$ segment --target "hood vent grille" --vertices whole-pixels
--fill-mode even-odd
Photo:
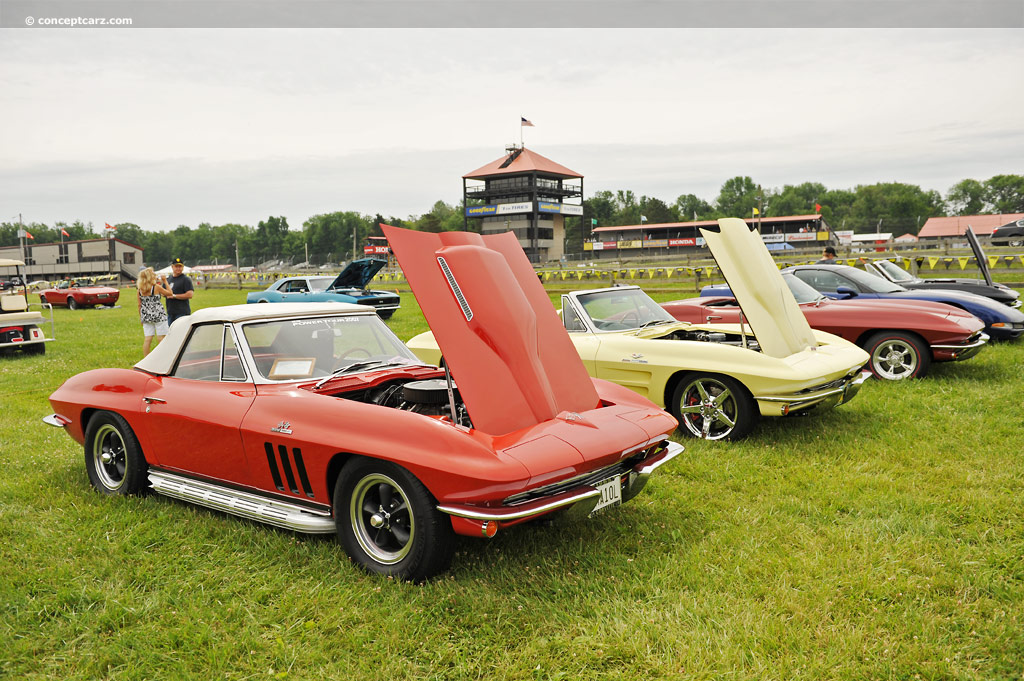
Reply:
[[[473,312],[468,303],[452,273],[443,257],[437,257],[437,260],[448,283],[457,301],[461,308],[466,320],[469,321],[473,318]]]

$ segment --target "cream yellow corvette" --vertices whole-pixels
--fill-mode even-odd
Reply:
[[[761,240],[741,219],[720,219],[718,230],[700,230],[738,301],[747,323],[742,325],[694,324],[676,321],[638,287],[632,286],[573,292],[562,296],[562,322],[591,376],[612,381],[645,396],[678,418],[683,433],[706,439],[738,439],[750,432],[760,416],[781,416],[845,403],[852,399],[870,373],[861,370],[870,357],[859,347],[834,335],[811,329]],[[442,358],[429,331],[410,340],[407,345],[422,360],[437,365]]]

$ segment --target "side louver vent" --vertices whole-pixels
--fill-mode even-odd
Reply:
[[[275,455],[273,443],[265,442],[265,450],[271,475],[276,488],[280,491],[286,491],[285,482],[288,490],[297,495],[301,493],[296,482],[295,475],[297,474],[306,497],[315,498],[310,484],[300,448],[292,448],[292,459],[289,458],[288,448],[284,445],[278,445],[277,453],[279,457]],[[294,471],[293,473],[292,460],[294,460]],[[284,474],[284,480],[282,480],[282,470]],[[280,460],[280,467],[277,465]]]

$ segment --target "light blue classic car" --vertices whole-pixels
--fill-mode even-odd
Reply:
[[[264,291],[252,292],[247,295],[247,303],[290,302],[334,302],[355,303],[374,307],[381,319],[389,319],[400,306],[400,300],[397,293],[388,291],[368,290],[365,287],[386,263],[376,259],[362,259],[351,262],[337,277],[325,276],[314,276],[292,277],[281,279]]]

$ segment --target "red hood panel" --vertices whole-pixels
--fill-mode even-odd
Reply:
[[[476,429],[492,434],[504,434],[545,421],[564,411],[582,412],[599,406],[596,390],[533,269],[512,233],[484,236],[467,232],[425,233],[381,225],[410,284],[454,378]]]

